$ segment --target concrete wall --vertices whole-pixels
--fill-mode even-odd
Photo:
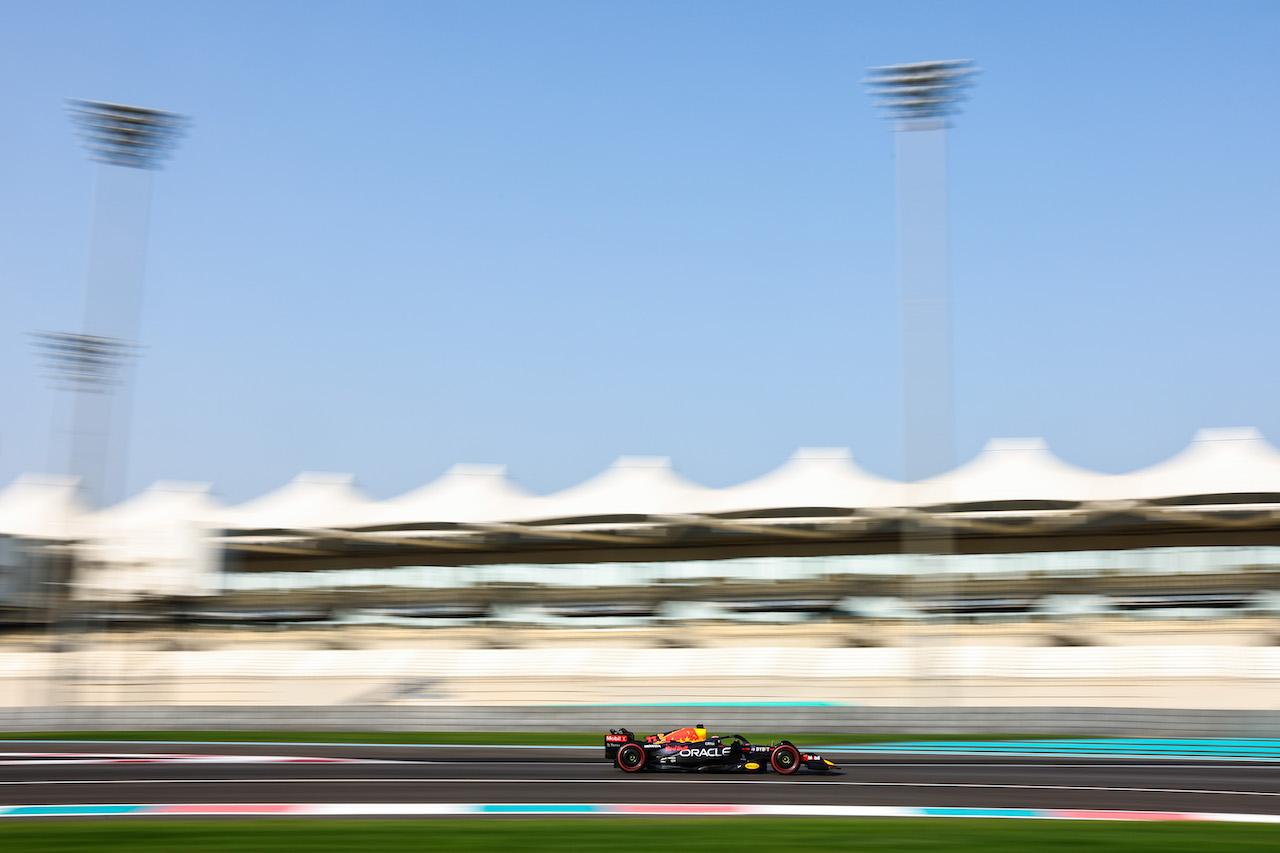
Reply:
[[[331,706],[302,708],[295,706],[93,706],[0,708],[0,731],[222,730],[240,731],[600,731],[623,725],[639,733],[704,722],[716,732],[864,733],[945,734],[1068,734],[1098,736],[1182,737],[1272,737],[1280,727],[1280,710],[1244,711],[1128,708],[980,707],[682,706],[618,706],[586,707],[558,706]]]
[[[0,652],[0,706],[291,706],[538,707],[558,706],[743,704],[860,707],[1045,707],[1255,710],[1275,709],[1280,689],[1280,647],[1174,646],[1083,647],[923,646],[916,648],[825,648],[779,647],[706,648],[617,648],[557,647],[505,649],[296,649],[268,644],[253,648],[183,651],[85,645],[75,652]]]

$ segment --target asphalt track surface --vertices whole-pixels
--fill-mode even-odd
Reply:
[[[820,753],[841,765],[839,773],[753,774],[658,772],[625,775],[603,759],[603,748],[529,748],[464,746],[187,744],[9,742],[0,745],[0,805],[239,803],[513,803],[729,804],[1058,809],[1280,814],[1280,766],[1275,761],[902,754],[824,749]]]

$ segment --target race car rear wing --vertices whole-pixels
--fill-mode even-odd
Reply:
[[[635,741],[636,737],[633,733],[623,727],[619,729],[611,729],[609,734],[605,736],[604,742],[606,758],[610,760],[614,759],[620,747],[626,743]]]

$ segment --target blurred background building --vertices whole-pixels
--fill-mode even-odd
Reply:
[[[4,622],[3,694],[12,705],[43,703],[50,656],[77,654],[75,702],[315,704],[537,704],[761,701],[859,705],[914,705],[923,679],[932,704],[1272,708],[1280,666],[1280,453],[1251,429],[1204,430],[1186,450],[1162,464],[1126,475],[1104,475],[1066,465],[1037,440],[996,440],[971,462],[933,478],[907,484],[871,476],[841,450],[808,449],[757,480],[724,489],[706,489],[679,476],[664,459],[626,458],[592,479],[553,495],[529,495],[498,466],[463,465],[413,492],[388,501],[370,501],[344,476],[308,474],[241,506],[221,506],[204,487],[163,483],[128,501],[92,512],[77,503],[74,481],[26,479],[0,492]],[[74,547],[94,558],[99,570],[75,586],[73,607],[58,616],[77,625],[82,647],[59,651],[44,632],[50,618],[33,567]],[[899,552],[904,525],[948,531],[953,550],[930,557]],[[675,682],[636,681],[632,672],[694,665],[707,677]],[[938,629],[951,638],[944,647],[917,647],[911,639]]]

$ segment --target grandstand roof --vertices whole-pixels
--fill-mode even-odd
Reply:
[[[362,526],[374,520],[373,501],[354,485],[354,477],[350,475],[306,472],[274,491],[243,504],[230,507],[204,520],[229,528],[312,528]]]
[[[561,519],[627,515],[643,516],[707,512],[713,505],[713,491],[689,481],[675,472],[668,458],[624,456],[615,461],[608,469],[584,482],[521,508],[528,519]]]
[[[0,533],[44,539],[62,539],[74,536],[76,521],[84,515],[86,508],[79,496],[79,483],[78,478],[52,475],[24,475],[0,492]]]
[[[1266,441],[1255,428],[1201,430],[1189,446],[1169,460],[1125,476],[1113,497],[1146,500],[1209,495],[1236,494],[1280,494],[1280,451]]]
[[[433,482],[391,500],[375,501],[358,489],[350,475],[304,474],[273,492],[235,506],[223,507],[202,487],[161,484],[117,506],[87,515],[78,501],[73,479],[24,477],[0,492],[0,533],[48,540],[93,537],[95,530],[195,523],[225,531],[227,547],[294,557],[382,556],[392,562],[408,556],[430,564],[432,555],[477,552],[524,558],[526,552],[549,548],[691,548],[720,543],[887,541],[905,526],[983,537],[1050,535],[1103,528],[1153,532],[1211,528],[1280,531],[1280,452],[1253,429],[1202,430],[1185,450],[1163,463],[1120,476],[1093,472],[1062,462],[1038,439],[994,439],[974,459],[942,475],[916,483],[895,482],[863,471],[845,449],[802,449],[776,470],[750,481],[723,489],[707,488],[680,476],[664,458],[623,457],[597,476],[555,494],[535,496],[509,480],[504,466],[458,465]]]
[[[501,521],[520,517],[535,496],[507,477],[506,465],[461,464],[455,465],[439,478],[415,490],[379,504],[372,512],[379,525],[427,521],[446,522],[480,522]]]
[[[919,506],[1025,501],[1079,502],[1102,499],[1126,490],[1116,485],[1117,476],[1093,472],[1067,464],[1052,454],[1042,439],[992,439],[977,457],[952,471],[908,487],[911,497],[910,505]]]
[[[715,511],[722,513],[774,509],[782,507],[823,507],[844,508],[904,506],[909,500],[909,485],[870,474],[855,463],[849,450],[842,448],[801,448],[783,465],[760,478],[719,491],[714,501]]]
[[[200,523],[215,517],[225,510],[225,505],[213,496],[209,484],[168,481],[159,481],[141,493],[115,505],[86,516],[86,520],[100,530],[126,530],[150,527],[175,521]]]

